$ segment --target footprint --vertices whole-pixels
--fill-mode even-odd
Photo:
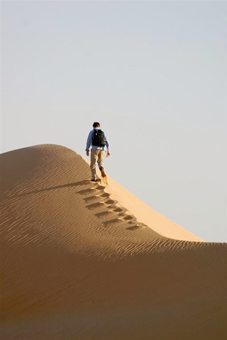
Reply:
[[[135,217],[130,215],[128,215],[124,217],[124,220],[131,220],[135,219]]]
[[[124,208],[122,208],[116,205],[116,208],[113,209],[113,211],[121,213],[125,213],[128,211]]]
[[[115,208],[117,209],[114,209],[114,211],[119,212],[123,212],[123,209],[119,208]]]
[[[88,188],[90,189],[85,189],[78,191],[79,194],[84,195],[92,193],[94,193],[96,189],[92,188]]]
[[[84,200],[85,202],[89,202],[96,199],[100,197],[101,196],[95,195],[93,196],[85,197]]]
[[[138,225],[133,225],[135,226],[128,227],[125,229],[130,230],[134,230],[142,228]]]
[[[102,202],[99,202],[95,203],[85,206],[89,209],[95,209],[101,207],[105,206],[104,205],[104,203]]]
[[[100,217],[105,216],[111,214],[111,212],[107,210],[99,213],[94,214],[98,217]]]
[[[117,203],[117,202],[111,199],[110,199],[106,201],[105,200],[105,204],[109,204],[108,205],[112,204]]]
[[[122,222],[122,220],[118,218],[113,218],[115,219],[108,220],[102,223],[105,225],[113,224]]]
[[[125,228],[128,230],[133,230],[142,229],[147,227],[145,224],[141,223]],[[128,223],[130,223],[129,221]]]
[[[117,214],[119,215],[117,216],[123,217],[126,215],[122,212]],[[114,210],[113,210],[114,212],[116,211]]]
[[[108,197],[109,199],[110,195],[111,194],[105,193],[104,193],[99,196],[101,197]]]
[[[105,186],[99,185],[95,187],[95,189],[100,190],[104,190],[105,188]]]

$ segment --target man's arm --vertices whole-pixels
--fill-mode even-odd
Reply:
[[[90,147],[92,144],[92,132],[94,131],[90,131],[90,133],[88,135],[86,146],[86,151],[87,155],[89,155],[89,151]]]
[[[106,142],[107,152],[107,156],[111,155],[110,154],[109,147],[109,143],[105,135],[105,134],[104,132],[104,137]]]

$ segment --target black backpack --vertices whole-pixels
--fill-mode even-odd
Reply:
[[[104,132],[102,130],[98,129],[94,129],[92,140],[92,144],[93,146],[104,147],[106,144],[105,135],[104,137]]]

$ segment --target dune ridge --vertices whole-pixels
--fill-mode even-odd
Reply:
[[[223,243],[202,242],[198,238],[153,210],[111,179],[108,186],[98,183],[92,183],[88,180],[90,175],[89,167],[82,157],[71,150],[62,146],[47,144],[29,147],[5,153],[0,156],[1,180],[1,223],[0,232],[1,260],[0,267],[2,336],[9,338],[15,337],[41,339],[52,337],[62,339],[66,338],[93,339],[149,339],[154,336],[158,339],[192,339],[211,339],[215,336],[227,336],[227,329],[224,322],[227,312],[227,244]]]

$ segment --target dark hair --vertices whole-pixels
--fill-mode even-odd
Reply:
[[[94,128],[99,127],[100,127],[100,123],[98,122],[94,122],[93,125]]]

